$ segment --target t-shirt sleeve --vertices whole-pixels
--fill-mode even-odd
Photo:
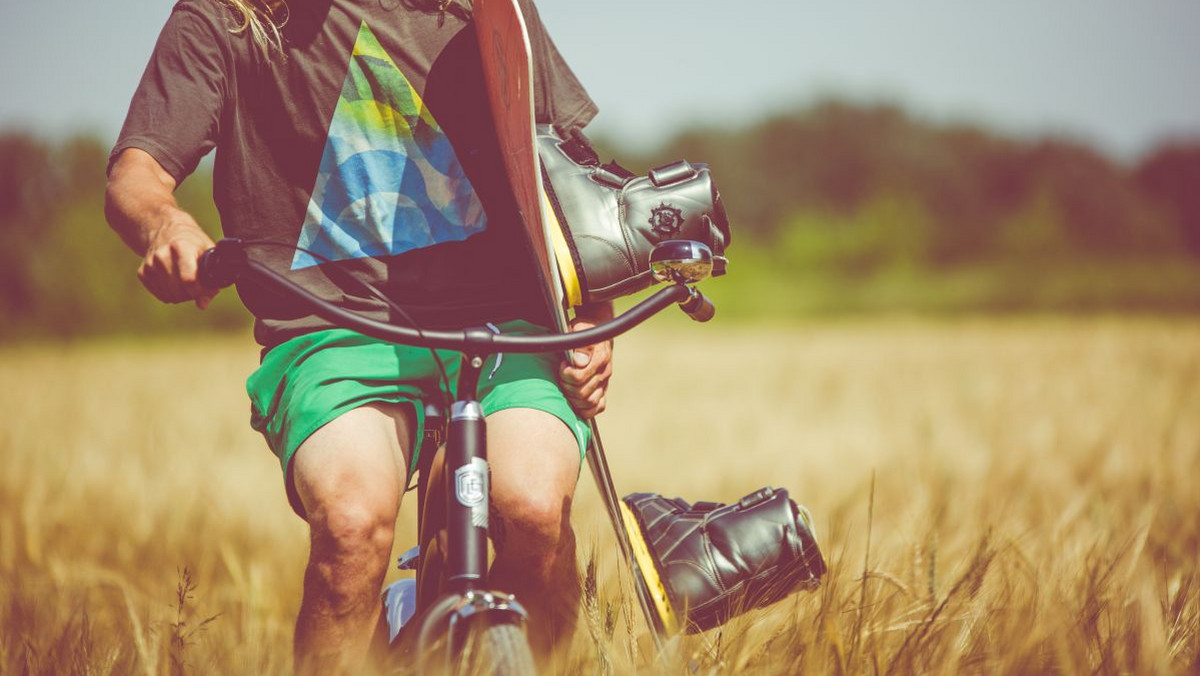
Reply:
[[[520,5],[525,18],[530,39],[533,62],[535,119],[539,123],[552,124],[561,128],[583,128],[597,115],[598,108],[567,64],[549,36],[531,0],[521,0]]]
[[[180,3],[173,11],[160,34],[152,55],[135,93],[117,142],[109,156],[109,170],[118,153],[129,148],[138,148],[150,154],[178,183],[192,173],[202,157],[215,147],[227,93],[229,52],[226,30],[184,3]]]

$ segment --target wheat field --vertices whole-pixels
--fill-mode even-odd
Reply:
[[[619,492],[653,491],[686,499],[732,501],[764,485],[782,486],[812,510],[830,570],[822,587],[737,618],[719,630],[673,639],[656,655],[634,603],[598,498],[585,469],[575,512],[587,593],[575,642],[558,669],[564,673],[1195,673],[1200,672],[1200,322],[1196,319],[1075,319],[854,320],[766,327],[645,327],[617,344],[617,375],[601,425]],[[274,458],[248,426],[243,382],[258,357],[248,338],[237,336],[19,346],[0,350],[0,355],[0,616],[0,673],[154,674],[159,673],[286,674],[307,544],[304,526],[288,509]],[[399,550],[414,540],[410,499],[397,529]]]

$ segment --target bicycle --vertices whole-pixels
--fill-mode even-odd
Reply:
[[[422,444],[418,476],[418,549],[431,543],[442,520],[446,528],[445,550],[439,557],[404,555],[399,565],[417,569],[415,615],[395,632],[393,644],[422,672],[432,670],[522,674],[534,672],[534,663],[525,631],[527,612],[513,596],[488,587],[488,480],[485,420],[476,393],[486,358],[494,354],[566,352],[617,337],[675,303],[696,321],[709,321],[716,311],[713,305],[694,285],[712,275],[714,256],[707,246],[690,240],[671,240],[657,244],[649,259],[654,280],[670,284],[613,319],[584,331],[536,336],[501,336],[484,327],[452,331],[429,331],[372,320],[336,306],[316,296],[247,254],[245,241],[224,238],[200,260],[200,281],[209,288],[224,288],[242,279],[263,285],[294,299],[331,323],[387,342],[462,352],[464,359],[459,376],[458,399],[452,404],[445,425],[443,486],[428,485],[436,448],[442,441],[436,422]],[[430,491],[445,494],[444,514],[436,514]]]

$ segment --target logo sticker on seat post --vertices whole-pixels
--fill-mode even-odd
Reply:
[[[487,503],[488,485],[487,462],[479,458],[473,458],[470,463],[459,468],[455,472],[455,494],[459,503],[470,510],[472,525],[481,528],[488,528],[488,507]]]

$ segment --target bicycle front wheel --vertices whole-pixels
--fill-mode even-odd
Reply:
[[[497,598],[491,593],[462,595],[451,593],[440,598],[424,613],[415,619],[415,643],[410,643],[404,652],[408,655],[407,666],[417,673],[447,673],[464,676],[479,674],[490,676],[528,676],[537,672],[524,626],[524,611],[507,605],[490,606]],[[506,603],[516,603],[506,597]]]
[[[471,629],[463,651],[459,656],[457,673],[466,675],[499,676],[529,676],[537,672],[524,626],[509,621],[490,622],[485,618],[481,618]]]

